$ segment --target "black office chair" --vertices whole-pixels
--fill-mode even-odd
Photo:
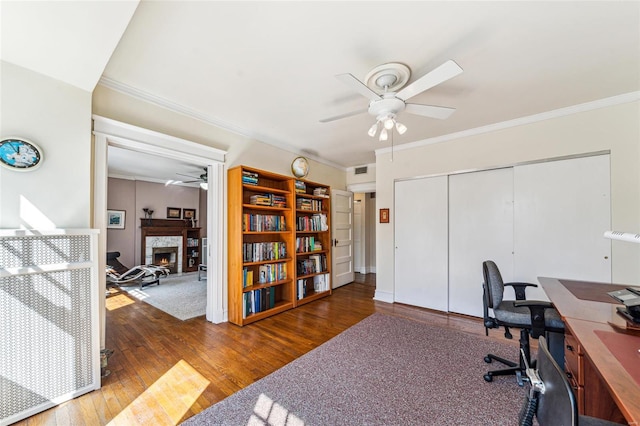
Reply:
[[[571,386],[564,372],[554,359],[549,350],[546,339],[542,335],[538,341],[538,349],[536,369],[527,368],[526,373],[531,385],[530,392],[521,411],[519,421],[519,426],[532,426],[534,415],[540,426],[597,426],[619,425],[608,421],[578,414],[577,402]]]
[[[488,336],[488,328],[505,327],[505,338],[512,339],[509,328],[520,328],[520,353],[518,362],[514,362],[492,354],[485,356],[485,362],[490,363],[495,360],[509,367],[485,373],[484,378],[487,382],[491,382],[494,376],[515,375],[519,385],[522,386],[526,365],[531,363],[529,337],[537,338],[551,333],[557,348],[557,356],[564,364],[564,324],[557,311],[550,302],[526,300],[526,287],[537,287],[536,284],[516,282],[504,283],[497,266],[493,261],[483,261],[484,319],[485,332]],[[503,300],[504,286],[511,286],[515,289],[516,300]],[[490,308],[493,312],[493,318],[489,313]]]

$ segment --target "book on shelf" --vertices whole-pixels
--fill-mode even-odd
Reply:
[[[276,293],[276,289],[273,287],[265,287],[267,288],[258,289],[243,293],[243,318],[246,319],[249,315],[259,313],[275,307]]]
[[[295,192],[298,193],[306,193],[306,186],[305,182],[297,180],[295,182]]]
[[[318,188],[314,188],[313,193],[314,196],[319,196],[327,198],[329,198],[329,196],[327,193],[327,188],[325,187],[316,187]]]
[[[275,207],[286,208],[286,198],[284,195],[272,194],[255,194],[249,197],[249,203],[253,205],[264,206],[270,206]]]
[[[296,201],[296,208],[299,210],[322,211],[323,207],[323,203],[322,200],[318,200],[306,198],[298,198]]]
[[[243,184],[254,185],[258,185],[258,179],[259,177],[257,173],[253,172],[246,171],[242,171],[242,182]]]
[[[253,279],[253,270],[246,267],[244,268],[243,269],[243,288],[245,288],[249,286],[252,286],[254,282]]]
[[[286,263],[279,263],[277,264],[269,264],[259,265],[258,270],[259,276],[258,283],[263,284],[270,283],[286,279],[287,276]]]
[[[324,214],[314,214],[310,216],[300,216],[297,218],[296,231],[328,231],[327,216]]]
[[[297,293],[296,291],[297,296],[297,300],[300,300],[307,296],[306,287],[306,279],[300,279],[298,280],[297,281]]]
[[[322,254],[313,254],[304,259],[299,259],[297,262],[297,271],[298,275],[308,275],[325,271],[327,270],[327,262],[326,255]]]
[[[272,231],[286,231],[286,221],[284,215],[265,215],[244,213],[242,219],[242,230],[245,231],[265,232]]]
[[[247,243],[243,243],[243,262],[258,262],[268,260],[275,260],[284,259],[287,257],[286,244],[285,242],[277,242]]]
[[[328,291],[330,287],[330,274],[323,274],[321,275],[317,275],[313,277],[314,287],[314,291],[317,292],[321,292]]]

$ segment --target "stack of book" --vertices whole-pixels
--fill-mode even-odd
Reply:
[[[249,197],[250,204],[255,205],[266,206],[270,206],[282,208],[286,208],[286,198],[284,195],[268,194],[256,194]]]
[[[312,201],[311,199],[303,198],[298,198],[296,202],[296,208],[299,210],[312,210]]]
[[[327,198],[330,196],[327,193],[327,188],[322,187],[318,187],[314,189],[313,194],[315,196],[319,196]]]
[[[242,172],[242,182],[243,184],[254,185],[258,185],[258,174],[254,172],[246,171],[247,170],[243,171]]]
[[[270,195],[271,194],[255,194],[257,195],[252,195],[250,198],[250,204],[255,205],[267,206],[271,206],[272,201]]]
[[[286,197],[282,195],[279,195],[271,194],[272,205],[273,207],[277,207],[286,208]]]
[[[295,183],[295,192],[298,193],[306,193],[306,186],[305,182],[296,180]]]

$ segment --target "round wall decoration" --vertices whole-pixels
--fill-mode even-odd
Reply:
[[[298,157],[293,160],[291,165],[291,169],[294,176],[298,178],[303,178],[307,176],[309,172],[309,165],[307,159],[304,157]]]
[[[43,162],[43,152],[39,146],[32,142],[22,138],[11,137],[0,139],[0,165],[9,169],[19,171],[28,171],[36,169]]]

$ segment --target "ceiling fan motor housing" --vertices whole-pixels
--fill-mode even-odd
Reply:
[[[369,105],[368,112],[379,120],[392,115],[393,117],[405,109],[405,102],[395,97],[395,93],[388,93],[384,94],[382,99],[372,101]]]

